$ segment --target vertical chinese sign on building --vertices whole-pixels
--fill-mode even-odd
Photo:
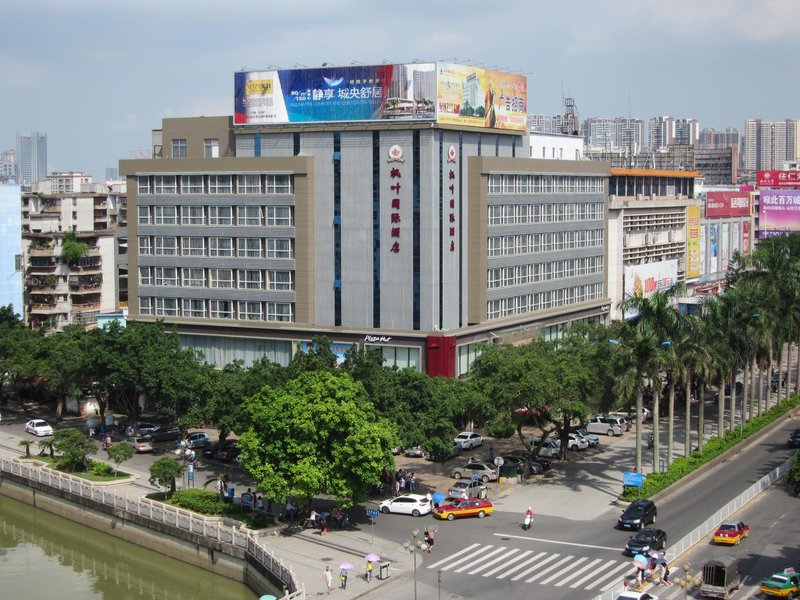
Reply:
[[[700,217],[701,211],[699,206],[687,206],[687,265],[686,278],[697,278],[702,275],[701,254],[701,236]]]
[[[449,210],[448,223],[448,228],[450,241],[449,248],[450,252],[455,252],[456,228],[457,221],[456,216],[456,182],[458,181],[456,165],[456,151],[455,146],[450,145],[448,149],[447,163],[449,168],[447,170],[448,174],[447,193]]]
[[[400,166],[392,166],[389,171],[390,225],[390,231],[391,239],[390,252],[397,254],[400,252],[401,220],[400,209],[401,205],[400,192],[402,188],[402,172]],[[394,144],[389,149],[387,162],[397,165],[404,165],[403,152],[401,146]]]

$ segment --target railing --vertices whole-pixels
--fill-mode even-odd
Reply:
[[[710,533],[716,530],[719,524],[725,520],[769,487],[784,475],[788,469],[792,459],[788,459],[720,509],[699,526],[678,541],[670,545],[670,554],[674,557],[680,556]],[[620,593],[625,590],[624,585],[621,583],[603,591],[600,595],[596,596],[593,600],[613,600]]]
[[[70,493],[137,516],[144,520],[177,528],[245,551],[248,561],[256,564],[287,592],[281,600],[305,600],[304,586],[298,586],[292,568],[285,565],[270,552],[261,546],[252,532],[238,527],[225,525],[220,518],[205,517],[196,513],[147,499],[133,499],[117,495],[111,490],[94,485],[80,478],[50,469],[0,457],[0,471],[62,491]]]

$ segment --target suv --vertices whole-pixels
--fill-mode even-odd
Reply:
[[[621,435],[626,431],[626,427],[624,419],[620,417],[610,417],[596,416],[587,422],[585,429],[590,433],[595,433],[604,434],[610,436]]]
[[[477,478],[485,483],[489,481],[496,481],[498,478],[498,471],[496,466],[492,464],[476,462],[470,462],[463,466],[456,468],[452,471],[452,476],[456,479],[460,479],[464,477],[472,478],[473,474],[477,474]]]
[[[633,502],[628,506],[618,519],[617,525],[623,529],[641,529],[652,523],[656,523],[657,511],[657,507],[653,501],[644,499],[640,499]]]

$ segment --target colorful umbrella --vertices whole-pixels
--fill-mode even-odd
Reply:
[[[432,495],[432,501],[437,504],[441,504],[445,499],[445,495],[441,492],[437,492]]]
[[[344,562],[340,564],[339,569],[342,570],[350,570],[354,568],[354,566],[350,563],[348,562]]]
[[[645,556],[641,554],[636,554],[633,559],[633,563],[636,568],[643,569],[647,568],[648,561]]]
[[[372,553],[370,553],[365,556],[365,559],[369,562],[376,562],[380,561],[380,556],[376,554]]]

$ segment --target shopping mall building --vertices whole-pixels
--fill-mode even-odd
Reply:
[[[235,73],[234,116],[165,119],[153,135],[153,158],[120,161],[120,171],[127,179],[129,225],[129,318],[140,321],[161,319],[177,328],[185,345],[200,349],[218,367],[239,358],[247,364],[263,356],[284,365],[317,336],[328,336],[340,357],[353,345],[380,348],[387,364],[415,368],[433,375],[458,376],[466,372],[481,343],[556,336],[568,322],[607,320],[611,306],[607,286],[607,207],[610,166],[603,162],[531,159],[526,136],[527,90],[524,76],[443,63],[338,67]]]

